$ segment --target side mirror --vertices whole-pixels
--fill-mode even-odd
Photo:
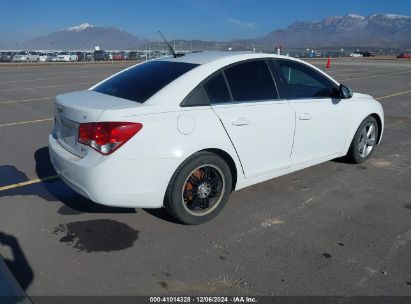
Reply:
[[[343,99],[350,99],[353,95],[353,91],[347,86],[343,84],[342,83],[339,87],[340,98]]]

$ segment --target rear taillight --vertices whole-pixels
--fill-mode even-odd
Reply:
[[[80,124],[78,136],[78,142],[89,146],[104,155],[108,155],[112,153],[142,129],[143,125],[141,123],[123,122],[97,122],[95,123],[86,123]]]

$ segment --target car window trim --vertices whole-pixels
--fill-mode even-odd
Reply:
[[[268,59],[264,60],[271,76],[272,80],[274,84],[275,89],[277,94],[277,97],[280,98],[280,94],[278,88],[278,84],[277,86],[276,80],[270,67],[269,61],[267,60]]]
[[[288,100],[288,93],[286,85],[284,83],[280,73],[281,73],[277,64],[274,60],[276,58],[269,58],[268,61],[268,65],[274,78],[276,82],[277,90],[279,94],[279,98]]]
[[[244,106],[249,106],[261,104],[266,104],[270,103],[279,104],[288,103],[288,99],[264,99],[266,100],[262,100],[252,101],[254,100],[246,101],[238,101],[215,103],[209,105],[211,106],[226,107],[243,105]]]
[[[229,92],[230,98],[230,102],[235,102],[232,94],[231,88],[228,81],[228,80],[226,76],[225,71],[226,70],[222,71],[222,74],[224,79]]]

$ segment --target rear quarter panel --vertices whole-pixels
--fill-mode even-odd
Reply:
[[[98,121],[121,121],[138,122],[143,124],[143,128],[121,148],[116,152],[120,158],[131,160],[171,160],[168,162],[159,162],[160,166],[164,163],[164,166],[152,168],[158,177],[158,182],[161,188],[165,190],[172,176],[178,167],[189,157],[197,152],[208,149],[219,149],[229,154],[235,163],[237,171],[237,187],[241,186],[243,177],[242,167],[235,150],[218,117],[208,105],[203,107],[183,108],[178,111],[171,111],[156,113],[149,113],[129,115],[131,109],[121,109],[105,111],[100,117]],[[146,107],[145,111],[149,112]],[[153,111],[157,112],[154,108]]]

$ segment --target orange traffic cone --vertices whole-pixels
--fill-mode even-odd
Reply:
[[[329,55],[327,62],[326,67],[328,70],[331,66],[331,63],[330,56]]]

